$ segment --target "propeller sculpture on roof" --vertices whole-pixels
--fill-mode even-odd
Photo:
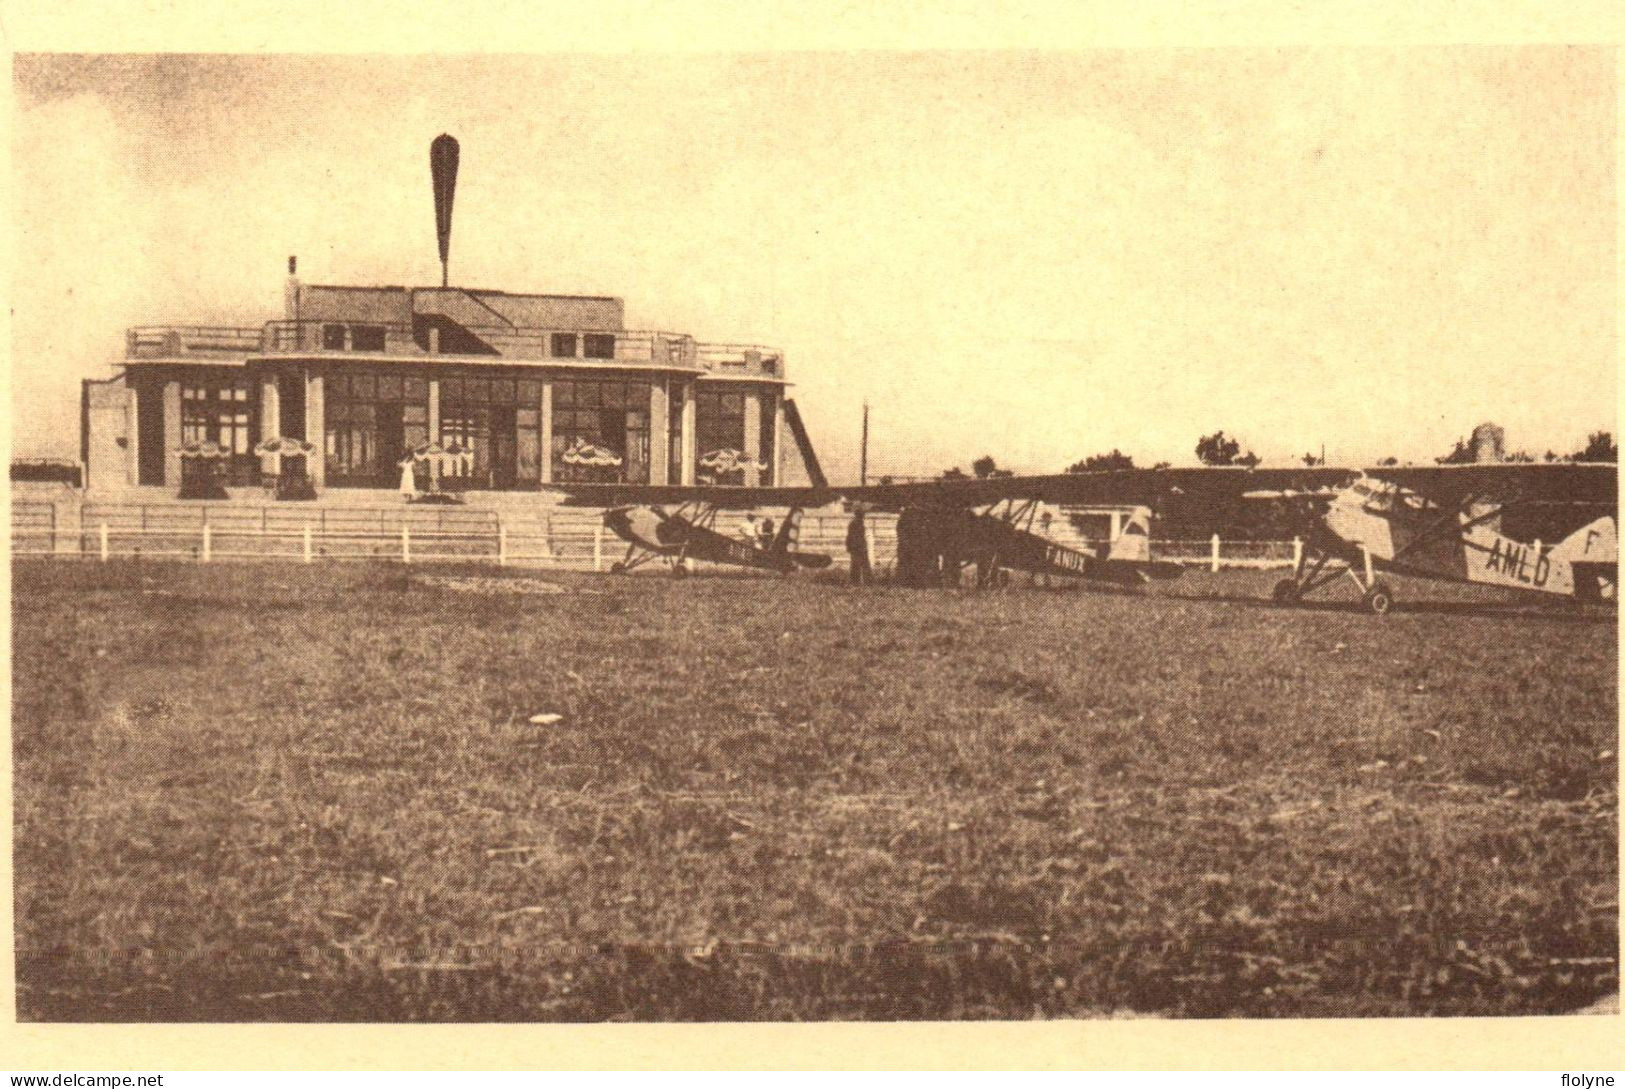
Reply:
[[[432,141],[430,150],[431,170],[434,195],[436,226],[440,260],[442,264],[442,288],[449,286],[448,262],[454,197],[460,154],[459,142],[448,134],[441,134]]]

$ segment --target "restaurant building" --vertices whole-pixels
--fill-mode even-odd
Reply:
[[[91,490],[182,489],[189,474],[205,470],[229,489],[292,496],[277,485],[299,480],[319,492],[343,489],[397,489],[414,451],[436,454],[425,470],[433,487],[474,493],[534,490],[571,482],[768,485],[802,484],[818,477],[816,458],[786,386],[784,354],[771,346],[704,343],[685,333],[628,330],[621,298],[521,293],[456,287],[368,287],[300,284],[290,257],[283,316],[255,328],[168,324],[130,329],[115,377],[83,385],[81,455]]]

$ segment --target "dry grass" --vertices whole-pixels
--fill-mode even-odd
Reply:
[[[1140,1013],[1274,1016],[1529,1013],[1578,1009],[1617,989],[1616,615],[1513,607],[1434,587],[1401,587],[1401,612],[1380,621],[1343,609],[1288,611],[1265,605],[1269,576],[1194,576],[1147,597],[1069,591],[917,592],[759,579],[633,580],[549,575],[570,593],[472,593],[395,567],[17,565],[14,739],[19,1015],[30,1020],[470,1020],[984,1018]]]

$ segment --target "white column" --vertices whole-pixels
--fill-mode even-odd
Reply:
[[[163,390],[163,409],[164,473],[164,486],[169,487],[179,487],[181,480],[181,468],[180,459],[176,451],[180,445],[182,432],[181,413],[181,391],[179,380],[170,380],[165,383]]]
[[[651,395],[649,408],[648,431],[650,438],[650,480],[652,484],[663,485],[668,482],[670,441],[669,403],[666,382],[662,379],[651,384]]]
[[[782,478],[781,469],[785,456],[784,447],[785,419],[783,387],[774,390],[772,395],[775,399],[775,409],[773,419],[773,464],[769,467],[770,478],[763,482],[769,486],[777,486]]]
[[[279,392],[277,376],[274,372],[262,378],[260,389],[260,441],[270,441],[280,437],[280,415]],[[271,474],[280,474],[280,455],[268,455],[262,459],[262,471]]]
[[[428,382],[427,422],[429,442],[441,445],[440,386],[439,379],[431,377]],[[441,469],[441,461],[437,458],[430,461],[430,470],[431,490],[438,492]]]
[[[755,466],[760,460],[761,415],[760,392],[757,388],[751,387],[744,392],[744,453],[750,464],[745,470],[745,485],[750,486],[757,486],[761,483],[760,472]]]
[[[307,459],[307,472],[314,487],[325,487],[325,407],[323,376],[318,372],[306,372],[306,402],[305,406],[306,440],[316,447],[315,453]]]
[[[137,389],[131,385],[126,391],[126,454],[127,482],[132,486],[139,485],[140,444],[139,418],[139,401]]]
[[[540,411],[540,444],[541,448],[540,479],[543,484],[550,484],[553,480],[553,465],[552,461],[553,429],[552,411],[553,399],[553,378],[545,375],[542,380]]]
[[[692,382],[685,392],[681,424],[681,444],[683,459],[681,475],[681,483],[685,485],[694,485],[696,477],[697,440],[696,431],[696,402]]]

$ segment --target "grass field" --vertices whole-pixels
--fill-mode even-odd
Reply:
[[[1344,607],[1288,610],[1264,604],[1273,575],[1199,573],[1143,596],[1080,591],[926,592],[740,578],[648,579],[547,575],[564,593],[518,593],[538,576],[421,568],[18,563],[14,568],[14,788],[19,1016],[28,1020],[565,1020],[1505,1014],[1571,1011],[1618,989],[1616,613],[1523,607],[1434,585],[1399,585],[1400,609],[1380,621]]]

